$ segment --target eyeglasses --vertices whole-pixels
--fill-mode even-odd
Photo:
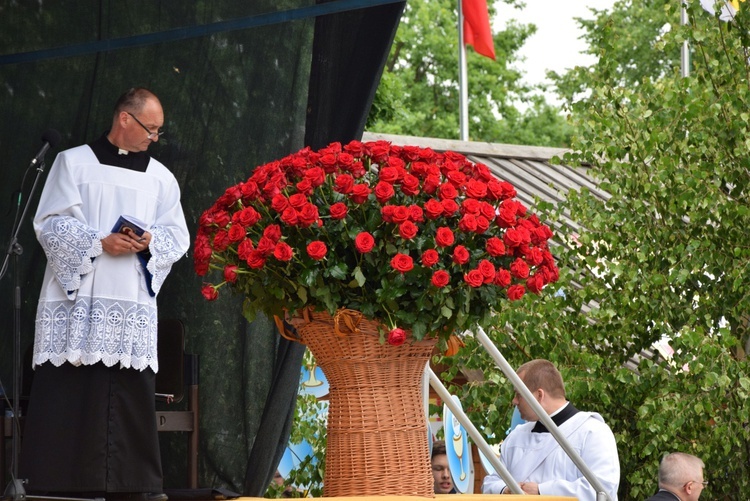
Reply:
[[[126,113],[131,116],[148,134],[148,139],[152,140],[156,137],[161,137],[164,133],[163,129],[156,132],[153,132],[146,127],[136,116],[129,112]]]
[[[691,483],[698,483],[702,484],[703,488],[707,486],[709,482],[706,480],[703,481],[689,481],[685,483],[683,487],[684,487]]]

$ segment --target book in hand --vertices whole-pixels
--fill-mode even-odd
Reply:
[[[130,228],[136,236],[141,237],[146,230],[148,226],[147,224],[132,216],[126,215],[121,215],[118,219],[111,231],[114,233],[126,233],[125,229]]]

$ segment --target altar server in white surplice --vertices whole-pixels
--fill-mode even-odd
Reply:
[[[107,500],[162,500],[162,472],[155,418],[154,383],[157,370],[157,296],[172,266],[189,248],[189,236],[180,200],[180,190],[172,172],[145,152],[160,137],[165,117],[159,99],[147,89],[134,88],[122,95],[116,104],[111,129],[94,142],[61,152],[50,169],[34,220],[36,235],[48,259],[38,305],[33,353],[34,378],[21,451],[20,472],[30,493],[105,496]],[[118,231],[116,224],[121,215],[133,216],[146,232]]]
[[[533,360],[519,367],[517,373],[543,408],[604,487],[611,500],[616,501],[620,477],[620,467],[614,435],[598,413],[578,411],[566,398],[562,376],[551,362],[544,360]],[[501,445],[501,460],[526,494],[566,496],[575,497],[582,501],[596,501],[596,491],[589,483],[542,423],[526,401],[517,393],[513,400],[526,424],[516,426]],[[502,479],[496,473],[485,477],[481,491],[486,494],[511,493]]]

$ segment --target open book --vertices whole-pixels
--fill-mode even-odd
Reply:
[[[140,237],[147,230],[148,226],[147,224],[132,216],[126,215],[121,215],[118,219],[111,231],[114,233],[125,233],[125,228],[130,228],[134,234]]]

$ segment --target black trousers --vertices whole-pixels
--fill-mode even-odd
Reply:
[[[49,362],[36,367],[21,445],[19,476],[28,481],[27,492],[162,492],[162,472],[155,414],[155,373],[151,370],[120,369],[118,365],[108,368],[102,363],[89,366],[74,366],[66,362],[58,368]]]

